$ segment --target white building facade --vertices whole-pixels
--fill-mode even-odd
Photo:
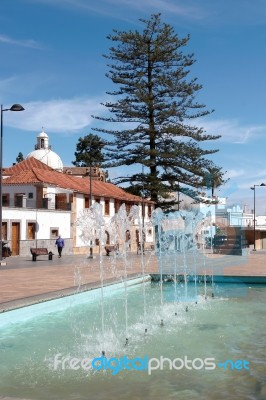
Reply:
[[[84,241],[80,226],[76,223],[81,216],[89,210],[92,201],[92,205],[97,202],[101,205],[102,213],[106,226],[123,204],[128,216],[133,206],[138,207],[138,216],[132,219],[129,235],[130,239],[130,249],[135,252],[142,233],[140,223],[145,226],[145,246],[153,246],[153,229],[149,223],[154,204],[150,201],[130,194],[113,184],[94,180],[90,181],[89,177],[77,177],[61,172],[60,161],[55,152],[52,155],[53,169],[50,165],[48,136],[43,131],[37,138],[37,146],[44,146],[46,163],[40,162],[38,150],[43,151],[42,147],[30,153],[27,159],[9,168],[3,169],[2,198],[2,239],[6,246],[10,248],[13,256],[18,255],[30,255],[30,247],[45,247],[50,251],[54,251],[55,241],[59,234],[65,241],[64,254],[88,254],[90,243]],[[101,244],[93,237],[94,254],[99,252]],[[112,244],[114,240],[107,230],[106,235],[106,244]],[[92,193],[88,193],[91,185]]]

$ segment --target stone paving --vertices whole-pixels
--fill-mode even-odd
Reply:
[[[61,297],[75,292],[78,287],[81,291],[101,286],[101,271],[102,269],[104,285],[114,281],[118,281],[125,277],[132,277],[144,274],[153,274],[159,272],[158,260],[156,256],[150,252],[146,252],[144,256],[128,253],[126,257],[126,270],[125,267],[125,259],[121,256],[113,256],[107,257],[104,255],[100,258],[98,254],[93,260],[84,255],[63,255],[61,259],[54,256],[52,261],[49,261],[47,256],[42,256],[38,257],[36,262],[32,262],[31,257],[10,257],[4,260],[7,264],[0,266],[0,312],[53,298]],[[210,272],[210,266],[221,261],[223,263],[223,267],[219,269],[219,274],[227,276],[241,276],[266,277],[266,251],[250,251],[246,259],[239,256],[222,256],[210,254],[206,255],[209,263],[206,268],[199,268],[198,273]]]

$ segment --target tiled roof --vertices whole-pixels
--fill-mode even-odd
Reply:
[[[43,168],[46,165],[36,160],[37,164],[37,167],[33,167],[34,162],[27,163],[23,161],[10,168],[6,169],[9,173],[11,175],[3,180],[3,186],[12,185],[46,184],[48,185],[71,190],[75,192],[79,192],[84,194],[89,193],[90,185],[90,178],[82,178],[55,171],[47,166]],[[141,197],[130,194],[113,184],[94,180],[92,180],[92,194],[95,196],[113,198],[124,201],[138,202],[142,201]],[[30,161],[30,159],[24,161]]]
[[[31,157],[27,159],[22,161],[21,162],[16,164],[11,167],[7,168],[3,168],[2,172],[3,176],[8,176],[15,175],[21,172],[21,171],[30,170],[34,168],[37,168],[43,170],[48,170],[53,171],[53,169],[49,167],[49,166],[38,160],[33,157]]]
[[[99,181],[92,181],[92,188],[93,194],[97,196],[108,197],[116,198],[118,199],[132,201],[140,202],[142,200],[141,197],[133,195],[127,192],[113,184]]]

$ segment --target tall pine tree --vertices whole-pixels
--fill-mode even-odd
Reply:
[[[96,131],[112,135],[114,139],[109,142],[106,154],[110,161],[109,167],[128,166],[139,163],[143,166],[139,173],[133,173],[129,176],[122,176],[117,179],[117,183],[128,183],[131,187],[135,185],[143,185],[153,201],[162,206],[166,205],[163,200],[167,198],[170,192],[177,191],[181,184],[197,189],[204,185],[206,170],[216,167],[211,160],[205,157],[219,150],[205,150],[199,146],[199,142],[217,139],[221,136],[206,134],[203,129],[192,124],[190,120],[208,115],[210,111],[206,110],[205,105],[197,103],[195,98],[202,86],[198,84],[196,78],[189,79],[189,68],[195,63],[193,54],[183,54],[183,48],[188,44],[189,36],[181,39],[170,25],[161,22],[161,14],[153,14],[149,20],[140,20],[144,25],[143,31],[133,31],[123,32],[115,30],[108,37],[114,44],[110,49],[109,54],[104,56],[109,60],[109,71],[106,75],[118,86],[117,90],[108,93],[114,99],[104,104],[111,113],[112,117],[94,117],[100,120],[115,124],[114,129],[108,128],[94,128]]]
[[[104,148],[104,143],[98,135],[94,135],[90,133],[84,137],[80,137],[78,142],[76,146],[76,150],[75,155],[76,159],[71,163],[74,165],[80,167],[84,167],[94,165],[100,166],[104,160],[104,156],[102,152],[103,146]]]

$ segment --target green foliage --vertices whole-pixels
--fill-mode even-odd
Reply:
[[[224,179],[224,174],[222,170],[222,168],[216,167],[209,167],[207,170],[204,178],[207,189],[211,189],[211,196],[214,197],[215,195],[215,189],[225,184],[228,180]]]
[[[125,187],[120,187],[127,192],[137,196],[146,198],[149,197],[149,193],[144,188],[142,184],[140,184],[136,183],[138,184],[133,184],[129,186]]]
[[[142,189],[143,189],[141,185],[137,184],[138,185],[133,185],[126,187],[122,187],[122,189],[129,193],[137,196],[142,197]]]
[[[22,152],[19,152],[17,157],[16,158],[16,162],[18,163],[24,160],[24,156],[23,156]]]
[[[114,44],[110,49],[109,54],[104,56],[109,60],[107,77],[117,86],[117,90],[108,93],[113,99],[104,104],[111,113],[113,117],[93,117],[115,125],[114,129],[108,128],[93,128],[96,131],[111,135],[112,139],[108,144],[106,154],[109,161],[109,167],[128,166],[139,164],[145,167],[145,172],[121,176],[117,179],[117,183],[130,183],[131,186],[144,184],[145,189],[151,199],[161,206],[165,206],[163,199],[167,199],[170,192],[177,191],[179,186],[183,184],[198,189],[202,186],[204,177],[208,168],[218,168],[207,157],[219,150],[207,150],[200,147],[200,142],[218,139],[220,136],[207,134],[203,129],[192,124],[190,120],[208,115],[210,111],[206,110],[205,105],[198,103],[196,97],[202,87],[195,78],[189,79],[190,67],[195,63],[193,54],[184,54],[183,49],[189,43],[189,36],[181,39],[170,25],[161,22],[160,14],[155,14],[148,20],[140,20],[144,26],[142,31],[134,31],[122,32],[115,30],[108,37]]]
[[[76,150],[75,154],[76,160],[71,163],[76,166],[82,167],[95,165],[100,166],[104,160],[104,156],[102,152],[103,146],[104,148],[104,143],[98,135],[89,134],[82,138],[80,137],[78,142],[76,146]]]

